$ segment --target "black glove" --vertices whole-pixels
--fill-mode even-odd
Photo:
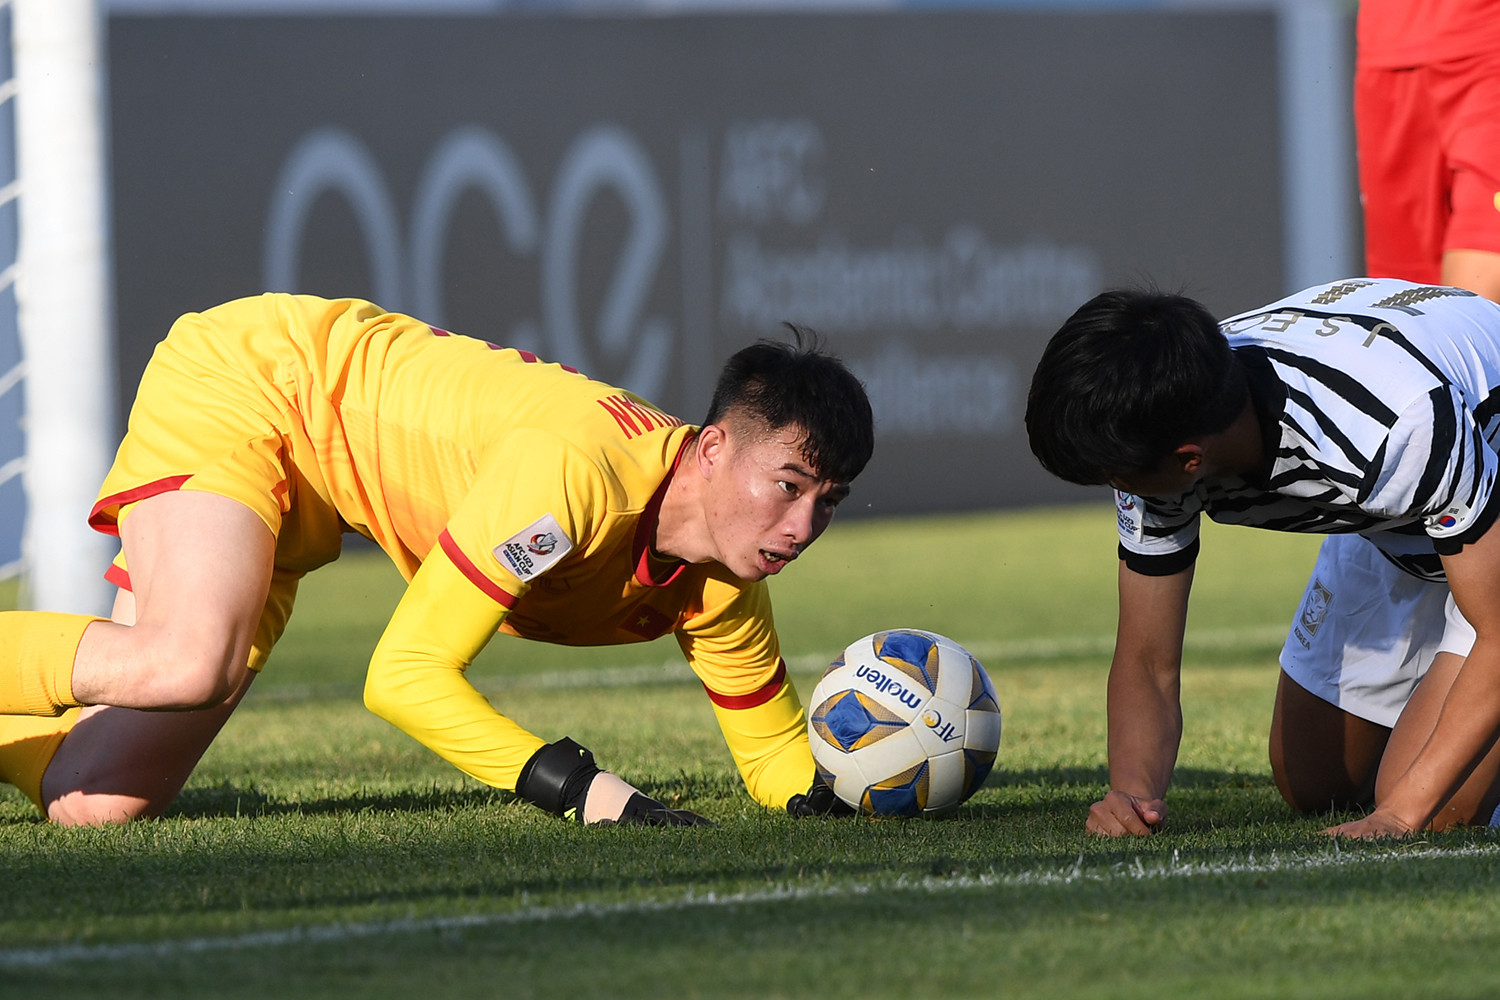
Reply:
[[[836,796],[832,788],[823,782],[822,777],[816,774],[808,792],[794,795],[787,801],[786,812],[794,818],[803,818],[815,816],[833,816],[844,817],[854,815],[857,810]]]
[[[689,811],[670,808],[640,792],[636,792],[628,800],[620,816],[612,822],[630,825],[669,826],[717,826],[713,822],[702,816]]]
[[[597,767],[592,753],[570,739],[563,738],[538,750],[525,764],[518,779],[516,791],[520,797],[557,816],[581,822],[585,821],[585,803],[596,780],[602,776],[604,808],[620,802],[618,815],[595,818],[594,825],[613,823],[660,826],[685,826],[716,825],[702,816],[683,810],[671,809],[640,792],[614,775]],[[596,801],[594,812],[600,812],[600,803]]]

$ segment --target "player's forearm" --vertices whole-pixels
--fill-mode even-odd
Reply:
[[[1162,799],[1170,783],[1181,739],[1180,670],[1188,600],[1193,576],[1192,566],[1169,576],[1149,576],[1131,571],[1122,561],[1119,577],[1120,615],[1116,646],[1108,683],[1108,740],[1111,787],[1145,799]]]
[[[455,668],[378,648],[365,683],[365,703],[370,710],[415,739],[470,776],[496,787],[514,791],[522,766],[546,742],[499,713]]]
[[[1480,636],[1467,658],[1445,700],[1433,730],[1422,749],[1377,807],[1395,817],[1410,831],[1422,830],[1460,785],[1500,735],[1500,639]]]
[[[440,547],[435,547],[410,584],[373,654],[366,681],[365,701],[368,708],[479,781],[513,791],[522,766],[545,742],[502,715],[468,682],[464,671],[493,635],[505,610],[460,571]]]
[[[1108,692],[1108,755],[1111,787],[1145,799],[1162,799],[1169,787],[1181,741],[1182,723],[1177,670],[1157,671],[1117,661],[1111,670]]]
[[[806,717],[792,685],[785,682],[775,696],[763,704],[743,709],[726,708],[716,704],[714,710],[725,739],[751,797],[763,805],[772,808],[785,808],[792,796],[806,793],[812,783],[814,767],[808,741]]]

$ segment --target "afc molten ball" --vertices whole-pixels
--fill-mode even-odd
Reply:
[[[809,731],[812,753],[821,777],[840,799],[867,815],[898,816],[939,816],[954,812],[985,780],[995,760],[1001,737],[1001,711],[993,685],[982,666],[966,649],[942,635],[914,629],[898,629],[865,636],[848,646],[828,668],[812,692]]]

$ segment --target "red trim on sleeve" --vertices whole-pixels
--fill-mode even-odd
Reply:
[[[89,525],[95,530],[104,534],[118,536],[119,530],[117,522],[112,518],[107,519],[102,516],[103,511],[109,507],[120,506],[146,499],[163,493],[178,490],[192,475],[179,475],[164,478],[102,498],[93,507],[88,518]]]
[[[485,576],[458,546],[448,531],[444,529],[439,537],[439,543],[443,551],[464,576],[477,586],[480,590],[507,609],[512,608],[517,601],[517,597],[509,593]]]
[[[112,562],[104,573],[104,580],[126,591],[133,591],[128,572]]]
[[[769,701],[779,693],[786,680],[786,666],[784,660],[779,660],[777,669],[772,678],[761,688],[748,694],[732,696],[714,692],[705,685],[705,689],[711,701],[719,707],[732,710],[741,710],[757,707]]]

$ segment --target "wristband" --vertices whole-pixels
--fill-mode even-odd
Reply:
[[[517,796],[557,816],[582,822],[582,804],[592,780],[600,771],[591,752],[567,737],[541,747],[523,766],[516,787]]]

